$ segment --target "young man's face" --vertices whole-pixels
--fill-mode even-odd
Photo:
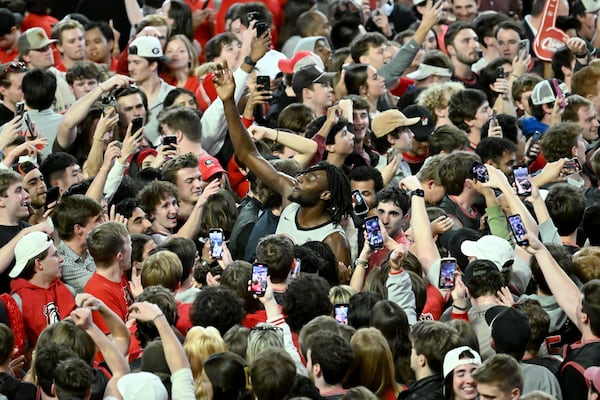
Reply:
[[[400,153],[408,151],[412,148],[412,144],[414,139],[414,134],[409,128],[405,127],[398,127],[398,138],[390,138],[393,142],[393,147],[396,152]]]
[[[49,44],[39,49],[32,49],[28,51],[26,55],[23,55],[23,60],[27,63],[29,67],[34,68],[39,68],[44,69],[48,68],[54,64],[54,60],[52,51]]]
[[[97,79],[93,78],[85,78],[83,79],[76,79],[71,86],[71,89],[76,99],[78,99],[82,97],[96,88],[99,84]]]
[[[342,155],[350,155],[354,150],[354,135],[348,131],[346,127],[344,127],[334,135],[335,136],[333,145],[328,145],[332,150],[327,150]]]
[[[18,102],[23,100],[22,83],[25,73],[16,72],[14,73],[9,73],[8,79],[11,85],[7,88],[0,86],[0,93],[3,97],[3,102],[14,106]]]
[[[176,227],[177,223],[177,218],[179,207],[177,200],[174,196],[170,195],[166,195],[156,207],[152,216],[153,220],[153,225],[156,230],[162,231],[166,231],[170,232]]]
[[[73,185],[79,183],[83,180],[83,175],[81,169],[81,167],[77,164],[70,166],[66,168],[63,174],[60,178],[56,179],[56,186],[59,186],[61,195]]]
[[[17,44],[18,37],[17,36],[17,31],[16,27],[13,27],[10,32],[4,35],[0,36],[0,49],[5,50],[9,50],[14,48]]]
[[[402,230],[403,212],[401,208],[397,206],[391,201],[387,202],[380,202],[377,206],[377,214],[381,222],[384,226],[389,236],[393,238]]]
[[[121,270],[125,271],[130,269],[131,268],[131,264],[132,246],[131,238],[128,234],[127,236],[123,237],[124,243],[123,249],[121,251],[122,256],[121,261],[119,267],[120,265]]]
[[[121,126],[126,127],[134,118],[139,117],[144,118],[145,123],[146,113],[141,95],[137,93],[121,97],[117,100],[119,108],[119,119]]]
[[[477,4],[475,0],[453,0],[453,11],[456,17],[456,20],[471,22],[477,14]]]
[[[147,217],[146,213],[139,207],[136,207],[132,213],[131,217],[127,221],[127,229],[130,234],[152,234],[152,224]]]
[[[42,266],[40,273],[44,275],[45,280],[50,282],[62,277],[62,268],[61,266],[64,259],[58,252],[56,247],[52,244],[48,249],[48,255],[43,259],[39,259]]]
[[[313,207],[321,201],[322,193],[328,190],[327,174],[325,170],[314,170],[312,171],[304,172],[297,176],[296,182],[292,189],[292,193],[287,197],[291,201],[296,202],[305,207]]]
[[[515,165],[516,161],[516,154],[515,152],[505,151],[499,161],[499,165],[496,165],[496,167],[502,170],[502,171],[507,177],[512,175],[513,167]]]
[[[527,115],[531,115],[531,108],[529,102],[529,97],[531,96],[532,90],[522,92],[520,99],[517,105],[517,107],[518,107],[523,110],[526,114]]]
[[[27,173],[23,178],[23,186],[29,194],[31,199],[31,205],[35,208],[39,208],[45,205],[47,188],[41,173],[39,169],[35,168]]]
[[[320,108],[325,108],[331,106],[333,99],[333,89],[329,83],[315,83],[312,85],[312,89],[309,88],[306,90],[310,91],[310,103],[314,106]]]
[[[479,130],[483,129],[482,128],[492,115],[492,112],[490,107],[488,101],[486,101],[478,107],[475,114],[473,119],[467,122],[471,124],[470,126]]]
[[[90,60],[97,63],[105,63],[110,61],[112,56],[111,56],[113,44],[112,40],[109,43],[103,35],[101,30],[98,27],[85,31],[85,42],[87,57]]]
[[[104,215],[102,214],[98,214],[98,215],[90,217],[88,219],[85,225],[81,226],[80,225],[81,231],[82,239],[87,240],[88,237],[91,231],[99,225],[103,223],[104,221]]]
[[[221,53],[212,61],[222,64],[226,60],[231,69],[238,66],[241,64],[241,43],[237,41],[227,44],[223,45],[221,49]]]
[[[365,110],[353,108],[353,118],[355,141],[359,142],[363,140],[368,130],[369,126],[369,117],[368,110],[364,109]]]
[[[61,44],[57,44],[58,51],[60,51],[64,58],[74,61],[80,61],[84,59],[86,55],[85,41],[83,32],[79,29],[70,29],[62,32],[61,37],[62,37]]]
[[[29,217],[29,211],[28,207],[30,200],[30,196],[24,188],[21,182],[15,182],[8,187],[6,191],[6,196],[0,196],[0,204],[5,208],[3,212],[10,216],[14,216],[15,219],[20,220]]]
[[[599,124],[596,110],[592,107],[587,107],[583,106],[585,107],[580,107],[577,113],[578,119],[578,123],[582,129],[584,139],[589,142],[593,141],[598,139],[598,130]]]
[[[479,393],[479,400],[515,400],[519,398],[518,389],[516,389],[516,393],[507,392],[509,393],[502,392],[499,386],[494,384],[477,383],[477,389]]]
[[[520,37],[518,32],[512,29],[499,29],[496,36],[497,41],[497,45],[498,51],[502,57],[509,58],[507,59],[512,60],[517,54],[519,45]]]
[[[360,57],[361,63],[369,64],[374,67],[378,70],[384,66],[386,59],[386,46],[382,45],[378,46],[370,45],[368,50],[366,54]]]
[[[479,51],[480,49],[477,35],[474,30],[469,28],[470,29],[463,29],[457,33],[454,39],[453,44],[448,46],[450,54],[459,62],[466,65],[471,65],[479,60]]]
[[[135,55],[129,54],[127,58],[128,62],[128,69],[130,76],[137,84],[141,84],[145,82],[157,74],[157,62],[150,62],[146,59]]]
[[[197,168],[182,168],[177,171],[176,180],[179,197],[181,201],[186,203],[195,204],[199,198],[202,192],[202,187],[201,183],[202,179],[199,169]]]

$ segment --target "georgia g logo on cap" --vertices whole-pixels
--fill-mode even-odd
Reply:
[[[151,50],[153,54],[157,55],[161,52],[160,51],[158,48],[154,47],[155,48],[151,48],[153,49]]]

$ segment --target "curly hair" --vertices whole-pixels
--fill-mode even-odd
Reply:
[[[190,318],[194,326],[212,326],[218,329],[222,336],[232,327],[241,323],[245,315],[241,299],[229,288],[221,287],[207,287],[198,294],[194,302],[190,311]]]
[[[443,83],[439,83],[431,85],[423,91],[417,96],[416,103],[427,108],[431,115],[434,123],[437,123],[437,116],[435,112],[436,109],[443,109],[447,107],[450,98],[453,94],[465,89],[464,88],[464,84],[457,82],[447,82]]]
[[[303,326],[314,318],[321,315],[330,315],[333,307],[329,299],[329,286],[325,280],[318,276],[310,274],[300,275],[300,276],[290,283],[284,296],[283,314],[286,315],[286,320],[290,328],[294,332],[299,332]]]

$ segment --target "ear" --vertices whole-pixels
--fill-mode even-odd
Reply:
[[[435,185],[435,181],[432,179],[426,182],[426,185],[430,191],[431,190],[433,189],[433,185]]]
[[[366,85],[361,85],[359,88],[359,94],[362,96],[366,96],[367,94],[368,89]]]
[[[322,370],[320,366],[321,365],[317,363],[312,365],[313,369],[313,372],[315,377],[319,377],[322,376]]]
[[[518,100],[514,100],[514,103],[517,108],[517,109],[522,110],[524,110],[524,107],[522,102]]]
[[[82,226],[78,224],[75,224],[73,230],[75,235],[78,236],[82,234]]]
[[[543,103],[542,108],[545,114],[552,114],[552,112],[553,108],[548,106],[547,104],[544,104]]]
[[[158,70],[158,65],[159,65],[157,61],[154,61],[150,63],[150,68],[154,71]]]
[[[490,339],[490,344],[491,348],[495,350],[495,342],[493,338],[491,336]]]
[[[321,193],[320,198],[321,200],[325,200],[326,201],[331,199],[331,191],[327,190]]]
[[[302,91],[302,98],[305,99],[311,99],[312,97],[312,92],[311,90],[307,88],[303,88]]]
[[[335,151],[335,145],[333,144],[329,144],[325,146],[326,151],[329,153],[334,153]]]
[[[451,57],[456,55],[456,51],[453,45],[449,44],[450,45],[446,45],[446,49],[448,53]]]
[[[177,143],[180,143],[183,139],[184,136],[182,131],[181,130],[177,130],[175,133],[175,135],[177,139]]]
[[[422,354],[418,354],[418,359],[419,365],[421,368],[425,368],[428,364],[427,358]]]
[[[359,63],[366,64],[368,64],[368,57],[365,55],[361,55],[359,58]]]
[[[565,77],[570,76],[572,75],[572,71],[571,69],[566,67],[567,66],[561,66],[561,71]]]
[[[29,64],[31,61],[31,57],[27,54],[27,55],[25,54],[21,56],[21,57],[25,63]]]
[[[474,126],[474,119],[468,120],[465,119],[464,121],[466,125],[470,128]]]
[[[438,119],[443,118],[445,118],[447,114],[447,108],[436,108],[435,107],[434,112]]]
[[[577,147],[575,146],[574,145],[571,149],[571,157],[577,157]]]
[[[393,146],[395,143],[396,138],[394,138],[391,134],[387,134],[386,136],[388,143],[389,143]]]
[[[511,391],[511,399],[514,400],[518,400],[520,397],[520,389],[518,388],[513,388]]]
[[[488,36],[484,36],[483,39],[483,41],[484,43],[487,48],[496,46],[496,39],[492,37]]]

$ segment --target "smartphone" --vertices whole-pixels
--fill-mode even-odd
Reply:
[[[24,117],[25,122],[30,135],[30,138],[33,140],[37,139],[37,137],[33,128],[32,123],[29,116],[26,114]]]
[[[373,216],[365,219],[365,226],[367,234],[370,248],[374,250],[383,249],[383,242],[382,233],[379,224],[379,220],[377,216]]]
[[[489,127],[490,128],[495,128],[497,125],[498,127],[497,113],[496,109],[493,109],[492,117],[490,118]]]
[[[369,210],[369,207],[359,190],[353,190],[352,193],[353,211],[356,216],[361,216],[367,214]]]
[[[251,291],[258,296],[264,296],[267,286],[268,267],[266,264],[258,263],[254,263],[252,268]]]
[[[344,325],[348,325],[348,313],[349,305],[347,304],[335,304],[334,308],[334,312],[335,320],[339,323]]]
[[[514,214],[516,215],[509,216],[508,219],[510,226],[515,238],[517,245],[522,246],[527,246],[529,243],[525,236],[527,232],[521,218],[519,214]]]
[[[256,77],[256,81],[257,89],[260,91],[269,91],[271,90],[270,85],[270,77],[267,75],[260,75]]]
[[[482,183],[489,181],[489,174],[485,166],[482,164],[478,162],[474,162],[472,165],[470,172],[472,178]]]
[[[15,116],[20,115],[21,117],[24,113],[25,111],[25,102],[23,101],[19,101],[21,102],[17,102],[16,105]]]
[[[563,97],[560,103],[560,107],[563,108],[567,107],[566,106],[566,102],[562,89],[561,89],[557,79],[553,77],[552,82],[555,92],[557,100],[559,96],[562,96]]]
[[[577,157],[575,157],[566,161],[562,169],[561,174],[563,176],[567,176],[573,174],[578,173],[582,170],[582,166],[580,162]]]
[[[252,12],[247,12],[247,15],[248,25],[251,21],[256,20],[258,21],[259,17],[259,12],[257,11],[250,11]]]
[[[496,77],[497,79],[501,79],[505,78],[505,74],[504,67],[502,66],[498,66],[497,69]]]
[[[296,279],[299,275],[301,271],[301,259],[299,258],[294,258],[294,266],[292,270],[291,271],[290,277],[290,281]]]
[[[173,135],[168,135],[170,136],[163,136],[162,142],[163,144],[163,146],[167,146],[173,148],[174,150],[177,143],[177,137]]]
[[[518,196],[527,196],[531,195],[532,187],[531,189],[531,184],[529,180],[529,172],[527,166],[513,166],[513,176]]]
[[[136,117],[131,120],[132,125],[132,128],[131,133],[133,134],[140,130],[143,126],[143,117]]]
[[[439,278],[438,284],[438,288],[443,289],[447,289],[451,290],[454,289],[455,283],[455,274],[457,264],[455,258],[450,257],[441,259]]]
[[[519,41],[518,53],[519,53],[524,50],[525,52],[525,57],[530,51],[530,43],[529,39],[524,39]]]
[[[59,188],[58,186],[54,186],[47,190],[46,195],[45,206],[46,210],[50,204],[57,201],[59,197]]]
[[[255,26],[257,33],[257,38],[259,38],[263,36],[265,32],[267,32],[269,29],[269,25],[265,22],[259,22],[255,24]]]
[[[209,231],[210,249],[211,253],[211,257],[217,259],[222,259],[223,253],[223,230],[220,228],[211,228]]]

